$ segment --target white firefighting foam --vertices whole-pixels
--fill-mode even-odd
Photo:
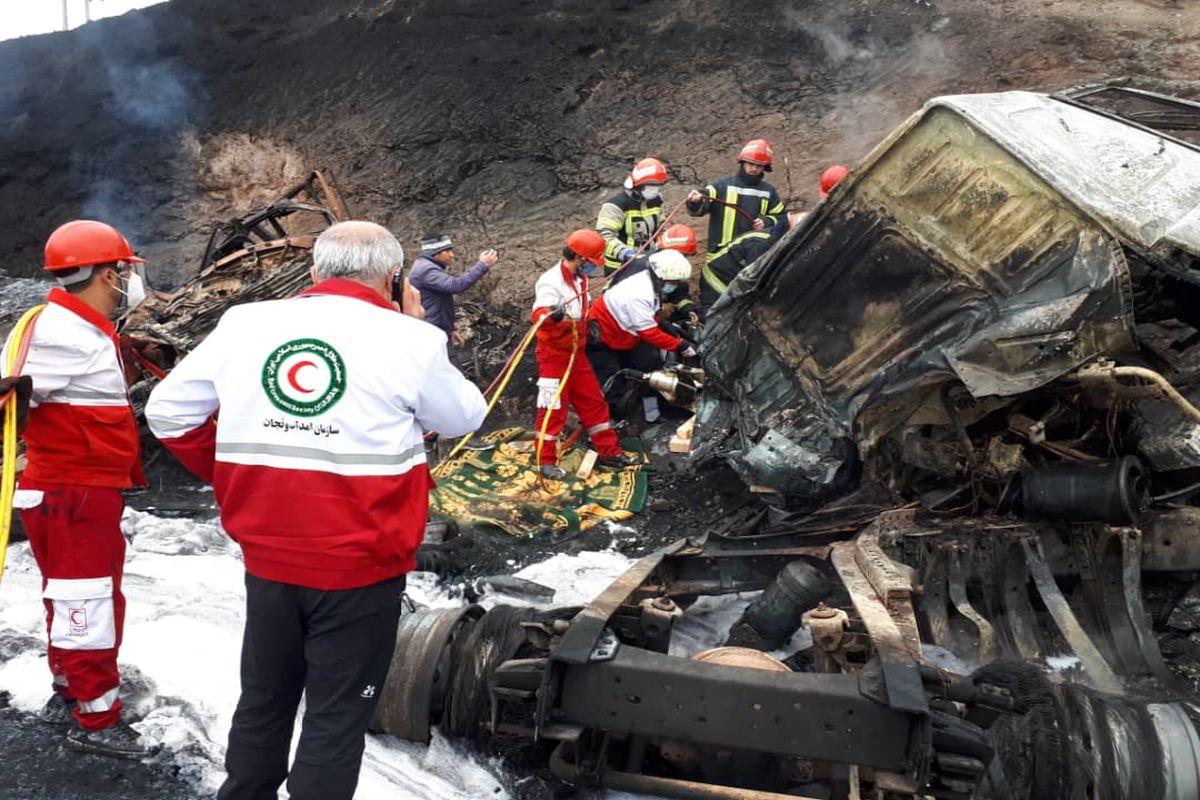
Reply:
[[[239,692],[238,670],[244,603],[244,574],[239,548],[223,534],[217,524],[162,518],[130,509],[122,524],[130,540],[123,588],[128,602],[125,635],[120,655],[126,703],[142,720],[135,725],[147,738],[164,746],[187,773],[197,778],[202,792],[215,792],[223,777],[222,763],[228,729]],[[505,768],[499,761],[436,735],[428,748],[385,736],[368,736],[357,800],[441,800],[509,797],[501,780]],[[49,676],[44,663],[44,620],[40,598],[40,576],[26,542],[9,546],[7,567],[0,589],[0,690],[10,693],[12,706],[31,713],[39,710],[49,693]],[[631,559],[610,551],[557,556],[519,571],[516,575],[555,588],[554,606],[584,604],[629,566]],[[411,574],[408,592],[416,603],[438,607],[458,606],[464,600],[450,596],[431,573]],[[514,600],[484,597],[484,605]],[[609,800],[633,797],[609,792]],[[689,640],[689,651],[700,646]]]

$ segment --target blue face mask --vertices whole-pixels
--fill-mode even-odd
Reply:
[[[578,273],[584,276],[590,275],[596,271],[596,265],[590,262],[585,261],[578,269]]]
[[[669,294],[677,288],[678,284],[677,282],[664,282],[662,286],[662,292],[664,295]]]

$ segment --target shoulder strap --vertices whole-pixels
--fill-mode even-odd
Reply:
[[[29,349],[37,318],[47,305],[43,304],[29,309],[18,321],[9,335],[7,358],[4,367],[4,375],[11,376],[19,374],[24,365]]]

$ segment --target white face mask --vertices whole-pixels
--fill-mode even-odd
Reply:
[[[145,288],[143,280],[140,274],[135,271],[131,271],[129,278],[121,280],[121,285],[117,287],[117,291],[124,296],[123,310],[128,310],[133,308],[140,304],[145,298]]]
[[[641,189],[641,192],[644,199],[649,200],[659,199],[661,192],[661,187],[656,185],[650,185],[652,186],[647,186]]]

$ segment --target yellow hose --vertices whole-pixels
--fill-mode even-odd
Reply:
[[[3,465],[0,477],[0,579],[2,579],[11,527],[13,508],[13,496],[15,489],[17,450],[17,400],[15,390],[9,396],[4,405],[3,440]]]
[[[538,330],[549,315],[543,315],[526,333],[520,345],[515,352],[503,377],[489,403],[485,415],[485,419],[489,416],[502,395],[528,347],[532,342]],[[460,440],[447,456],[432,472],[435,477],[441,477],[445,475],[452,460],[470,440],[474,434],[470,432]]]
[[[3,463],[0,469],[0,579],[3,575],[11,528],[18,453],[18,435],[17,426],[18,398],[15,388],[3,400]],[[8,356],[4,365],[4,376],[11,377],[18,373],[23,364],[25,351],[28,345],[27,337],[31,323],[45,306],[38,306],[25,313],[16,324],[9,338]]]
[[[564,373],[549,404],[536,440],[535,449],[534,468],[538,470],[539,481],[542,480],[540,469],[540,456],[545,435],[553,411],[557,406],[571,374],[578,350],[578,329],[572,339],[572,350]]]

